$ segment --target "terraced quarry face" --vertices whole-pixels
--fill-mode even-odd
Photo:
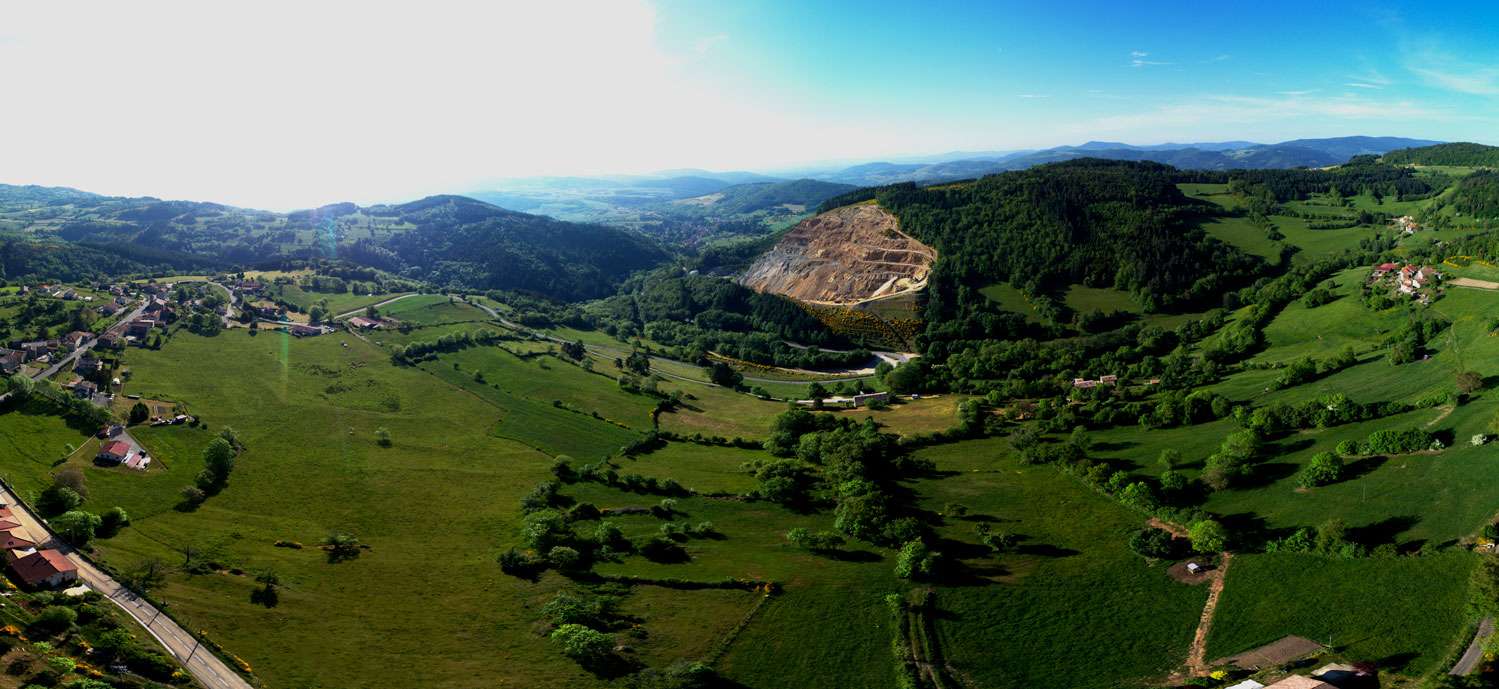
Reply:
[[[936,250],[898,231],[896,217],[873,203],[838,208],[805,220],[790,231],[769,251],[762,255],[740,279],[740,283],[757,291],[775,293],[802,301],[824,304],[850,305],[916,291],[924,288],[930,268],[937,256]]]

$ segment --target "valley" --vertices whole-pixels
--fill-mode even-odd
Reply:
[[[1189,170],[1152,162],[1081,158],[966,180],[847,189],[807,205],[771,198],[786,214],[735,241],[661,243],[646,232],[525,215],[461,197],[268,215],[225,207],[8,187],[0,205],[11,245],[0,301],[8,376],[0,406],[0,477],[64,539],[169,617],[243,682],[264,687],[1033,687],[1067,689],[1269,685],[1332,662],[1370,668],[1383,687],[1434,687],[1499,607],[1499,490],[1490,455],[1499,430],[1499,290],[1489,150],[1432,147],[1312,169]],[[143,470],[108,458],[111,438],[130,437],[152,460]],[[37,260],[54,252],[108,252],[127,245],[126,264]],[[334,228],[325,252],[296,236],[303,224]],[[27,587],[20,599],[39,613],[61,595]],[[1294,657],[1239,662],[1284,638]],[[118,508],[129,522],[104,531],[86,523]],[[183,237],[159,265],[138,252]],[[734,196],[720,188],[683,205],[717,206]],[[259,229],[221,229],[228,218],[258,218]],[[192,664],[168,684],[204,683]],[[178,214],[137,226],[146,209]],[[270,253],[237,258],[251,242]]]

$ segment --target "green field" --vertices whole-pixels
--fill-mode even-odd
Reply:
[[[1118,686],[1121,681],[1140,680],[1164,674],[1184,660],[1207,590],[1171,581],[1161,565],[1150,565],[1125,547],[1129,533],[1142,527],[1142,517],[1089,490],[1052,467],[1021,467],[1003,440],[961,442],[922,451],[946,477],[920,482],[925,508],[939,511],[947,503],[962,503],[971,513],[995,519],[994,528],[1021,535],[1020,554],[996,558],[983,582],[938,591],[938,633],[950,663],[982,685],[1072,688]],[[973,541],[974,521],[950,519],[940,533],[946,538]]]
[[[140,475],[90,467],[91,506],[126,505],[136,523],[99,548],[106,561],[125,567],[148,557],[178,563],[189,546],[248,572],[274,568],[286,584],[278,607],[269,609],[249,603],[252,576],[174,574],[161,593],[177,615],[250,662],[270,686],[343,687],[390,686],[471,686],[477,676],[500,684],[588,685],[591,677],[541,644],[508,635],[507,629],[526,629],[535,618],[526,609],[541,593],[500,575],[492,560],[516,524],[515,500],[546,473],[549,457],[492,433],[505,412],[418,370],[392,368],[383,352],[345,334],[298,340],[279,334],[228,333],[205,339],[183,332],[161,350],[131,352],[131,391],[189,401],[209,431],[178,427],[141,433],[141,439],[171,470]],[[248,447],[226,489],[192,513],[161,508],[178,502],[177,489],[191,482],[196,451],[217,428],[233,425]],[[353,562],[329,565],[318,550],[275,548],[277,539],[317,545],[331,531],[351,531],[372,548]],[[400,410],[369,408],[359,385],[368,381],[397,397]],[[397,663],[369,664],[367,649],[376,645]],[[376,427],[389,428],[394,445],[384,449],[373,442]],[[504,654],[512,663],[482,663],[477,659]],[[6,470],[18,472],[15,455],[6,454]],[[355,390],[328,393],[342,382]]]
[[[1245,651],[1292,634],[1327,644],[1344,657],[1374,660],[1382,668],[1416,676],[1428,672],[1468,639],[1458,637],[1464,626],[1467,579],[1476,559],[1472,555],[1453,553],[1440,556],[1412,558],[1341,560],[1312,555],[1240,555],[1233,560],[1208,645],[1209,658],[1218,658]]]
[[[382,316],[392,318],[414,325],[431,325],[435,324],[490,320],[488,314],[479,308],[463,302],[454,297],[442,295],[417,295],[395,301],[379,309]]]
[[[328,309],[335,315],[359,309],[406,294],[405,292],[399,292],[380,294],[356,294],[348,292],[321,292],[305,290],[297,285],[273,285],[268,287],[268,294],[272,297],[297,306],[305,311],[318,302],[326,300]]]

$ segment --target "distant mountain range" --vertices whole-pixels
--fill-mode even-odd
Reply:
[[[788,182],[804,179],[858,186],[872,186],[911,181],[928,184],[980,177],[990,174],[1086,157],[1120,160],[1160,162],[1184,169],[1222,170],[1227,169],[1318,167],[1342,164],[1358,154],[1382,155],[1395,150],[1433,145],[1439,141],[1391,137],[1354,136],[1318,139],[1298,139],[1267,145],[1244,140],[1138,145],[1102,140],[1038,150],[975,152],[957,151],[922,157],[903,157],[832,168],[800,168],[773,175],[741,171],[717,172],[699,169],[664,170],[650,175],[589,177],[537,177],[497,182],[488,189],[468,190],[466,195],[509,209],[583,222],[633,222],[641,212],[659,204],[719,193],[737,185]],[[821,200],[809,197],[798,201],[815,205]]]
[[[1062,146],[1036,151],[1020,151],[996,156],[928,162],[896,163],[880,162],[860,164],[837,170],[810,174],[811,178],[862,186],[879,185],[910,181],[926,184],[972,178],[1005,171],[1024,169],[1037,165],[1087,157],[1108,159],[1158,162],[1185,169],[1221,170],[1225,169],[1322,167],[1344,163],[1354,156],[1367,154],[1380,155],[1399,149],[1427,146],[1441,142],[1397,137],[1352,136],[1322,139],[1299,139],[1273,144],[1262,144],[1246,141],[1207,142],[1179,144],[1171,143],[1140,146],[1116,142],[1092,141],[1076,146]]]

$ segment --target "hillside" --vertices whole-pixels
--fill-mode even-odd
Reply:
[[[835,209],[805,220],[785,235],[738,279],[740,283],[757,291],[773,293],[808,302],[844,305],[921,289],[936,258],[934,249],[898,231],[896,217],[875,204],[860,204]]]
[[[794,212],[800,212],[817,206],[827,199],[852,190],[855,186],[809,179],[800,179],[784,182],[761,182],[736,185],[720,189],[716,193],[675,201],[674,205],[681,207],[698,208],[705,212],[719,215],[748,214],[780,208]]]
[[[1499,147],[1467,142],[1457,142],[1414,148],[1405,148],[1387,153],[1382,158],[1383,162],[1395,165],[1431,165],[1481,167],[1499,167]]]
[[[416,279],[469,288],[528,290],[567,300],[603,296],[632,271],[661,262],[668,254],[648,239],[628,231],[599,225],[574,224],[512,211],[464,197],[437,196],[405,204],[361,207],[346,202],[292,213],[276,213],[208,203],[100,196],[70,189],[0,186],[0,228],[14,243],[3,255],[7,275],[59,274],[60,252],[107,256],[107,260],[91,259],[102,273],[136,272],[163,265],[179,268],[248,265],[288,259],[346,258]]]

